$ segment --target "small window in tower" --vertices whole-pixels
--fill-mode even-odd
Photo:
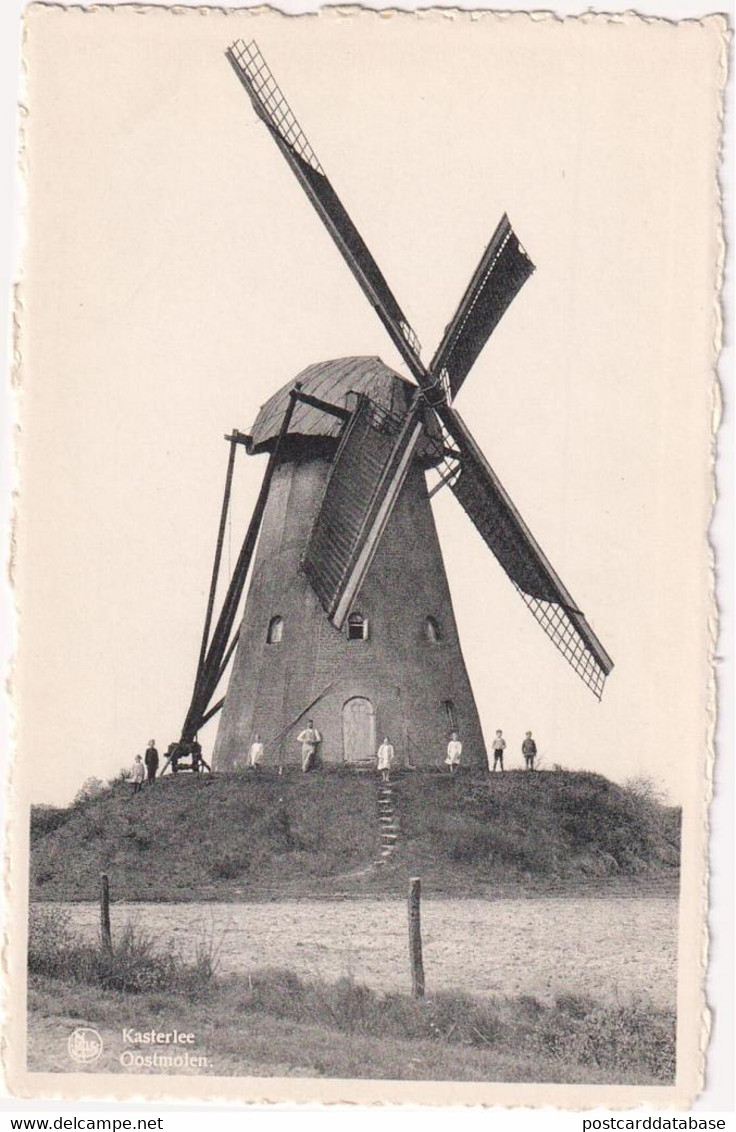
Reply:
[[[451,731],[455,731],[457,729],[457,725],[455,709],[453,701],[448,699],[444,701],[443,705],[445,710],[449,727]]]
[[[356,612],[351,614],[348,619],[348,639],[353,640],[368,640],[368,619],[360,613]]]
[[[272,644],[281,642],[283,635],[283,619],[279,616],[275,616],[270,620],[267,635],[267,643]]]
[[[440,640],[442,635],[438,621],[430,616],[425,619],[425,634],[428,641],[432,642],[436,642]]]

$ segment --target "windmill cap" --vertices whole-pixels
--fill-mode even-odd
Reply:
[[[272,450],[289,402],[289,394],[297,381],[301,386],[301,392],[342,408],[350,408],[349,399],[351,393],[364,394],[383,408],[399,416],[405,412],[417,387],[388,367],[376,356],[359,356],[326,361],[309,366],[271,397],[261,408],[250,432],[249,451],[253,454]],[[312,406],[297,401],[289,428],[289,437],[337,438],[343,425],[340,419]],[[431,435],[439,440],[439,428],[433,415],[428,426]]]

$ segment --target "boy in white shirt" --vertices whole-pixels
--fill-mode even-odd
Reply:
[[[504,771],[503,757],[503,753],[506,747],[506,742],[503,736],[502,730],[498,729],[492,744],[493,758],[493,764],[490,763],[490,752],[489,755],[489,771],[495,771],[497,766],[500,766],[500,770]]]

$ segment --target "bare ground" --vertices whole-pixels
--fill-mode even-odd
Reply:
[[[422,907],[424,961],[428,986],[433,990],[462,988],[468,994],[530,994],[546,1001],[561,993],[590,994],[605,1002],[625,1002],[633,996],[645,996],[660,1008],[674,1009],[676,994],[677,902],[670,898],[646,898],[450,900],[425,900]],[[386,899],[371,901],[316,901],[209,905],[171,904],[114,905],[112,911],[113,934],[119,933],[131,919],[165,948],[172,947],[186,957],[198,941],[208,940],[218,956],[218,969],[221,974],[242,973],[263,966],[286,967],[303,976],[333,980],[347,975],[376,990],[408,990],[409,982],[405,902]],[[72,922],[93,939],[98,934],[99,914],[95,905],[65,905],[72,910]]]

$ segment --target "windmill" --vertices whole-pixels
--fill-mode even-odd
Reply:
[[[476,757],[485,754],[481,728],[460,645],[429,500],[441,487],[449,488],[544,631],[592,693],[600,699],[613,662],[532,535],[452,402],[501,317],[535,268],[504,214],[429,365],[422,362],[419,343],[379,268],[333,188],[255,42],[236,41],[225,54],[251,102],[383,324],[415,382],[406,381],[376,358],[347,358],[311,366],[267,402],[248,435],[233,431],[213,572],[194,689],[181,740],[190,743],[202,725],[223,709],[215,747],[215,765],[224,770],[246,751],[255,731],[266,741],[267,760],[282,762],[294,748],[294,735],[313,711],[328,759],[359,762],[375,753],[375,735],[389,734],[407,762],[435,762],[444,733],[459,728]],[[261,490],[213,631],[212,619],[237,446],[270,454]],[[241,626],[232,632],[257,542],[258,548]],[[233,653],[235,658],[226,696],[211,704]]]

